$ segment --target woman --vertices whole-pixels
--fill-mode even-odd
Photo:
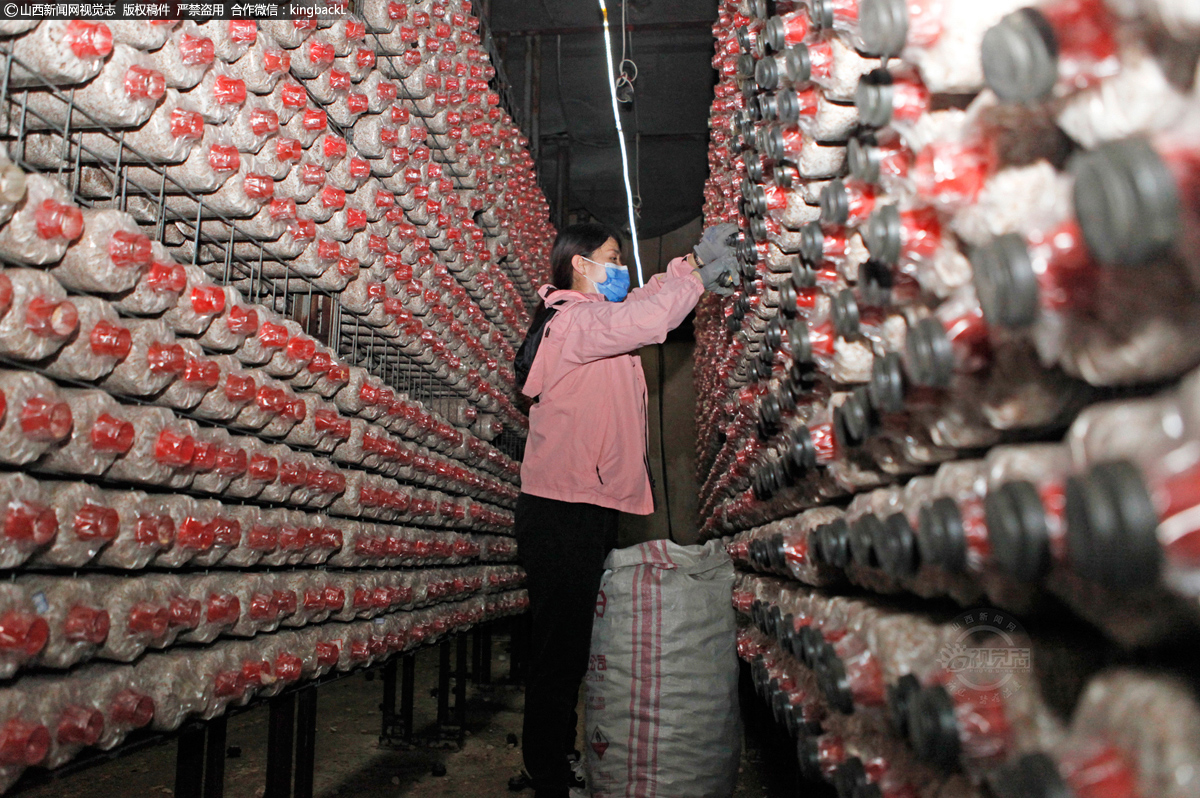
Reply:
[[[538,342],[522,391],[533,400],[515,522],[520,560],[528,575],[532,628],[523,735],[524,762],[537,798],[565,798],[578,783],[568,764],[576,736],[578,691],[587,668],[593,616],[605,558],[616,543],[618,512],[648,515],[654,508],[647,453],[646,385],[637,348],[662,341],[686,317],[706,289],[727,290],[736,263],[730,244],[737,227],[725,224],[708,230],[694,254],[673,260],[664,275],[657,275],[645,286],[630,292],[617,235],[599,224],[578,224],[561,231],[551,252],[553,284],[539,289],[544,303],[536,315],[524,349]]]

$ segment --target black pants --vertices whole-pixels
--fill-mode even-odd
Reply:
[[[606,555],[616,544],[618,511],[588,504],[564,502],[521,493],[514,516],[520,563],[526,571],[532,619],[532,635],[526,683],[523,741],[524,762],[538,798],[566,798],[570,781],[568,757],[575,747],[579,690],[587,668],[595,606]]]

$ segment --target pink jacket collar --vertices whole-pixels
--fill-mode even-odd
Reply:
[[[554,305],[561,306],[565,304],[573,304],[582,301],[605,301],[603,295],[596,293],[590,294],[572,290],[556,289],[553,285],[547,284],[538,289],[538,295],[546,302],[549,295],[553,294],[554,298]]]

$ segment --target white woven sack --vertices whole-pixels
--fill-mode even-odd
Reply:
[[[589,775],[595,798],[728,798],[734,790],[740,755],[741,728],[737,697],[736,617],[730,601],[735,569],[720,542],[685,547],[666,541],[655,541],[610,553],[597,601],[588,674],[585,724]]]

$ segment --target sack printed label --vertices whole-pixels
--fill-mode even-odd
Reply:
[[[609,742],[597,726],[590,740],[590,745],[598,758],[603,758],[604,754],[607,750],[609,746]]]
[[[605,612],[607,605],[607,598],[605,593],[602,589],[598,595],[596,603],[596,617],[604,617]]]
[[[588,696],[587,707],[589,710],[602,711],[606,709],[606,701],[604,696]]]
[[[594,655],[589,655],[589,665],[587,674],[585,676],[585,681],[592,682],[601,682],[605,681],[605,675],[599,672],[607,671],[607,658],[605,654]]]

